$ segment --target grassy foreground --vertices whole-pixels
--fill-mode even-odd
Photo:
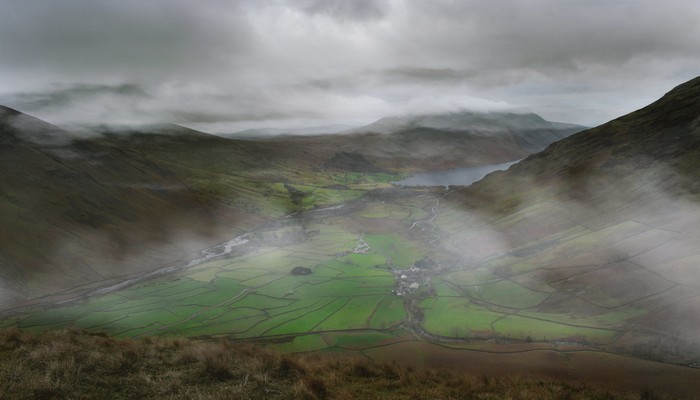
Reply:
[[[372,363],[364,359],[338,359],[308,355],[283,355],[253,346],[234,344],[228,341],[206,342],[184,339],[148,337],[140,340],[111,338],[103,334],[92,334],[78,330],[51,331],[44,334],[33,334],[16,329],[0,330],[0,399],[30,398],[35,399],[152,398],[183,399],[665,399],[645,390],[635,393],[614,393],[580,384],[571,384],[547,380],[460,375],[436,370],[416,370],[406,367]]]

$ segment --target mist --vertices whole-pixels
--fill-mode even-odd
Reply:
[[[594,126],[645,105],[669,88],[699,73],[697,30],[700,11],[694,2],[679,0],[659,5],[651,1],[606,3],[541,1],[525,5],[510,1],[496,6],[470,0],[459,4],[443,1],[423,5],[401,0],[383,0],[352,2],[277,1],[263,4],[251,1],[193,3],[158,1],[146,3],[136,1],[104,2],[28,0],[0,2],[0,76],[5,84],[0,91],[0,103],[63,126],[113,124],[175,123],[212,133],[229,133],[252,128],[284,128],[334,124],[365,125],[382,117],[450,112],[464,109],[481,111],[517,109],[538,113],[547,119]]]

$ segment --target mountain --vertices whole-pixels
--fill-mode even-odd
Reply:
[[[502,134],[515,131],[534,130],[550,130],[554,128],[572,128],[581,130],[585,127],[573,124],[564,124],[547,121],[535,114],[531,113],[489,112],[478,112],[463,111],[441,114],[412,115],[397,117],[391,117],[383,118],[367,126],[351,129],[345,133],[379,133],[386,134],[415,129],[422,128],[444,131],[467,131],[485,136]]]
[[[576,134],[555,143],[504,171],[493,173],[466,189],[454,191],[445,197],[440,206],[451,210],[451,221],[439,227],[466,260],[491,274],[553,295],[519,315],[562,321],[562,313],[572,317],[563,319],[577,326],[592,320],[602,321],[615,332],[615,339],[604,345],[609,349],[675,362],[684,362],[700,353],[700,246],[700,123],[700,77],[675,88],[651,105],[605,124]]]
[[[0,106],[0,144],[4,146],[10,146],[22,142],[30,142],[37,146],[47,147],[64,145],[70,142],[74,137],[72,134],[57,127],[8,107]]]
[[[338,133],[352,129],[352,126],[340,124],[331,124],[329,125],[311,126],[307,127],[293,128],[253,128],[235,132],[233,133],[221,133],[219,136],[234,138],[244,138],[255,139],[294,135],[312,135],[333,134]]]
[[[461,112],[457,113],[385,118],[367,126],[346,131],[342,134],[313,137],[290,138],[285,141],[287,146],[315,147],[321,142],[337,153],[359,154],[371,164],[370,168],[377,168],[387,171],[406,171],[437,170],[506,162],[520,159],[543,149],[548,145],[583,129],[578,125],[549,122],[534,114]]]

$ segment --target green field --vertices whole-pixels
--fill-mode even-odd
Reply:
[[[352,252],[360,243],[360,235],[320,221],[303,227],[290,224],[255,233],[254,239],[262,243],[247,253],[236,257],[212,260],[171,276],[145,281],[110,294],[59,307],[30,310],[4,322],[24,329],[39,330],[69,326],[102,331],[119,336],[133,337],[145,335],[218,336],[224,335],[236,338],[250,338],[358,330],[383,330],[398,326],[406,317],[403,300],[393,295],[395,281],[386,264],[390,253],[384,249],[370,249],[362,254]],[[292,275],[291,270],[298,265],[310,268],[313,272],[308,275]]]
[[[225,336],[236,339],[274,339],[275,346],[284,351],[310,351],[372,348],[413,332],[424,332],[423,340],[461,340],[465,346],[474,340],[561,341],[604,345],[625,333],[636,318],[645,317],[647,309],[630,303],[653,283],[653,290],[664,291],[672,287],[660,277],[625,266],[639,283],[620,296],[613,289],[619,275],[586,265],[554,265],[548,260],[568,254],[587,256],[583,249],[646,234],[642,225],[634,223],[621,223],[596,231],[580,228],[565,229],[536,243],[524,243],[508,254],[497,254],[492,233],[483,233],[481,223],[450,204],[437,209],[438,193],[427,190],[407,196],[378,197],[376,190],[388,187],[393,175],[349,173],[330,177],[307,175],[295,183],[272,181],[255,184],[239,176],[223,175],[213,181],[192,183],[212,186],[242,185],[247,188],[231,201],[231,206],[257,207],[260,214],[275,218],[269,224],[246,233],[250,244],[242,250],[201,263],[172,274],[149,279],[117,291],[58,306],[36,306],[1,320],[0,325],[36,330],[76,327],[130,338],[151,335],[202,337]],[[496,224],[515,224],[549,210],[546,206],[534,204]],[[556,308],[561,299],[586,312],[574,316]],[[581,290],[586,284],[609,279],[611,288]],[[405,288],[415,280],[420,290],[397,293],[402,281]],[[297,267],[309,268],[310,275],[295,275],[290,272]]]
[[[492,331],[491,324],[496,320],[504,316],[502,314],[493,312],[484,307],[472,304],[468,300],[461,298],[455,298],[439,297],[432,301],[426,301],[422,303],[425,317],[424,327],[429,333],[440,336],[457,338],[488,334]]]
[[[406,268],[410,266],[415,262],[423,258],[425,253],[421,251],[421,245],[404,239],[397,235],[367,235],[363,238],[374,251],[391,258],[393,265],[399,268]]]

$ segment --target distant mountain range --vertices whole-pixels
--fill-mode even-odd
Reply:
[[[347,154],[359,154],[376,168],[388,171],[397,170],[434,170],[499,163],[516,160],[543,149],[549,144],[586,128],[578,125],[549,122],[534,114],[492,113],[461,112],[463,113],[427,115],[396,118],[386,118],[364,127],[352,129],[339,134],[310,137],[302,136],[277,139],[286,146],[299,146],[310,149],[341,152]]]
[[[463,111],[440,114],[412,115],[397,117],[391,117],[383,118],[369,125],[348,130],[344,133],[377,133],[388,134],[417,129],[428,129],[455,132],[468,131],[486,136],[504,134],[510,132],[517,132],[525,130],[538,130],[567,129],[582,130],[586,128],[579,125],[547,121],[535,114],[531,113],[527,114],[503,112],[491,112],[487,113]]]
[[[574,124],[547,121],[534,113],[484,112],[461,111],[448,113],[409,115],[383,118],[366,126],[354,127],[350,125],[335,124],[294,128],[253,128],[231,133],[220,133],[219,136],[234,138],[276,138],[282,136],[300,136],[338,134],[345,135],[361,133],[370,133],[391,134],[419,128],[444,131],[459,132],[467,131],[484,135],[497,135],[512,132],[518,132],[529,129],[534,130],[548,130],[555,129],[579,131],[587,128]]]
[[[333,134],[343,132],[354,128],[350,125],[336,124],[331,124],[329,125],[314,126],[295,128],[253,128],[239,131],[232,133],[220,133],[219,136],[234,138],[264,138],[297,135],[312,135]]]

